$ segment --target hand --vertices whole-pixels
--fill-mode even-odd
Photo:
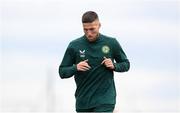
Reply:
[[[109,58],[104,57],[104,59],[101,64],[104,64],[107,68],[112,69],[114,69],[115,68],[111,59]]]
[[[88,63],[88,59],[83,61],[82,61],[77,64],[77,70],[80,71],[86,71],[90,69],[91,68],[88,64],[87,61]]]

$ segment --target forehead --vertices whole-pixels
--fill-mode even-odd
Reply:
[[[92,23],[83,23],[83,27],[86,28],[95,27],[99,25],[99,21],[95,20],[97,21],[93,21]]]

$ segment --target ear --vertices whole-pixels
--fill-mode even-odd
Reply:
[[[99,29],[101,27],[101,23],[99,23]]]

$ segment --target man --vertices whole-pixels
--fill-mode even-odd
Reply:
[[[116,100],[116,93],[114,81],[114,76],[113,71],[120,72],[125,72],[129,70],[130,64],[125,54],[117,40],[114,38],[108,37],[98,32],[101,26],[98,16],[94,11],[88,11],[83,14],[82,18],[82,22],[85,35],[71,42],[70,43],[66,51],[63,59],[61,64],[59,68],[59,73],[61,78],[68,78],[74,76],[77,88],[75,93],[76,101],[76,112],[113,112],[115,106]]]

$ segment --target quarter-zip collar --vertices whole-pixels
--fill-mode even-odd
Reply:
[[[91,44],[94,44],[100,41],[102,37],[101,38],[101,33],[99,33],[96,40],[91,42],[87,39],[86,35],[85,35],[82,37],[86,40],[85,41]]]

